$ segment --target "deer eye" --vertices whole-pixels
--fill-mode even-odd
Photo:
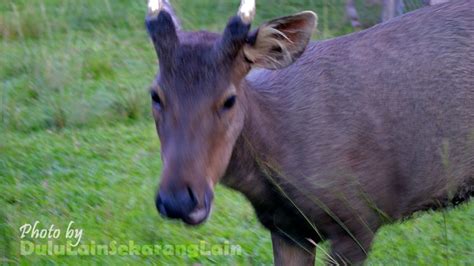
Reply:
[[[159,107],[157,108],[161,108],[162,104],[162,103],[161,99],[156,91],[153,90],[150,92],[153,105],[154,106]]]
[[[228,97],[224,103],[222,107],[223,109],[224,110],[228,110],[230,109],[235,105],[236,97],[237,96],[233,95],[229,97]]]

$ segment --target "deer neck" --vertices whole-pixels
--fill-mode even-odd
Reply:
[[[263,92],[253,89],[248,83],[244,82],[243,86],[244,95],[243,99],[245,106],[245,122],[241,134],[236,143],[234,149],[227,171],[222,181],[226,185],[244,193],[252,202],[252,198],[261,198],[262,194],[270,194],[271,180],[268,179],[278,171],[279,154],[281,154],[281,137],[278,133],[278,124],[280,120],[278,117],[277,104],[273,98]]]

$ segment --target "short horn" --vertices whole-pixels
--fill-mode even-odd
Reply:
[[[161,11],[165,11],[170,14],[171,17],[175,26],[176,30],[180,31],[182,27],[180,19],[177,16],[173,7],[169,1],[170,0],[148,0],[148,6],[147,17],[151,18],[153,17],[157,17]]]
[[[148,11],[145,19],[145,23],[148,33],[152,40],[157,54],[160,60],[160,68],[166,65],[168,69],[172,64],[175,50],[179,45],[179,39],[177,33],[176,24],[174,23],[173,14],[168,10],[172,11],[171,7],[166,0],[148,0]]]
[[[163,4],[162,0],[148,0],[148,9],[147,16],[157,16],[159,13],[163,8]]]
[[[255,0],[241,0],[241,3],[237,14],[243,22],[247,24],[251,24],[255,16],[256,12],[256,5]]]

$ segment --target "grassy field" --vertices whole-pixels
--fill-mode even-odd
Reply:
[[[272,260],[270,237],[257,221],[252,208],[242,196],[223,187],[217,187],[214,213],[210,220],[199,228],[189,228],[181,223],[164,220],[157,215],[153,200],[160,173],[159,145],[149,113],[148,87],[156,70],[156,58],[143,28],[144,1],[106,0],[29,0],[2,0],[0,6],[0,264],[133,264],[137,263],[162,264],[271,264]],[[416,214],[414,219],[384,227],[378,234],[368,261],[368,265],[465,265],[474,264],[474,204],[470,203],[451,210]],[[173,256],[164,252],[154,255],[64,256],[20,255],[20,240],[26,240],[41,244],[48,243],[47,239],[21,238],[20,226],[40,221],[39,228],[48,228],[52,223],[63,232],[60,237],[51,241],[57,244],[66,244],[65,231],[70,221],[83,230],[82,243],[108,244],[114,241],[119,244],[127,244],[131,241],[138,245],[184,245],[188,247],[205,242],[206,246],[240,245],[242,251],[232,256],[201,255],[190,252]],[[316,39],[324,39],[350,32],[351,28],[343,16],[343,0],[265,0],[259,2],[256,25],[264,20],[308,9],[316,11],[320,18]],[[175,5],[187,29],[222,30],[228,17],[235,13],[238,1],[208,0],[175,0]],[[322,243],[317,252],[318,265],[322,265],[328,246]]]

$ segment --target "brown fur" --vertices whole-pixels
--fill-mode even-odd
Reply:
[[[451,200],[467,199],[474,190],[474,19],[472,15],[474,0],[460,0],[410,13],[365,31],[331,40],[310,43],[304,51],[292,50],[291,65],[277,70],[254,69],[252,58],[269,56],[268,49],[255,49],[262,55],[249,56],[244,47],[258,43],[258,38],[269,38],[248,31],[238,20],[231,20],[223,35],[205,34],[208,41],[185,41],[182,37],[175,58],[163,65],[153,90],[160,90],[165,105],[154,114],[161,142],[164,165],[160,191],[165,195],[181,195],[178,187],[187,187],[197,195],[198,206],[203,206],[207,193],[217,180],[243,193],[251,201],[262,224],[272,232],[276,264],[300,260],[311,264],[314,259],[314,243],[326,239],[331,240],[332,258],[337,262],[359,263],[365,259],[375,233],[384,223],[410,216],[413,212]],[[188,200],[176,196],[167,203],[187,222],[185,209],[180,209]],[[228,110],[222,109],[222,103],[232,92],[237,96],[235,106]],[[308,35],[307,29],[305,35],[287,36],[293,42],[304,44]],[[272,55],[272,59],[283,60],[281,66],[288,65],[288,56]],[[311,20],[302,20],[303,28],[311,24]],[[271,63],[262,66],[273,68]]]

